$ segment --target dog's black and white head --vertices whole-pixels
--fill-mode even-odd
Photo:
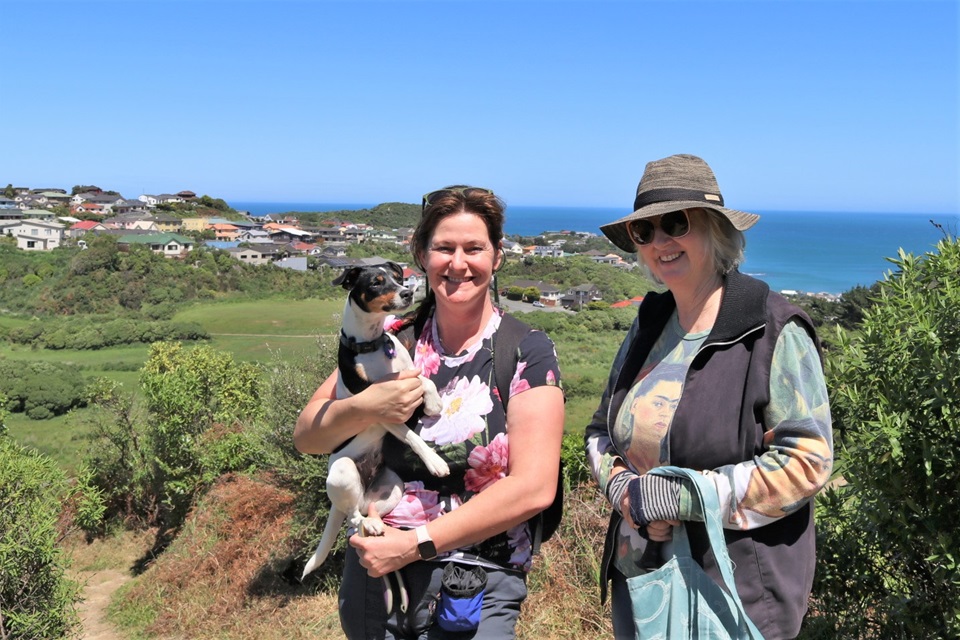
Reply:
[[[403,272],[400,266],[391,261],[377,266],[351,267],[347,269],[331,283],[335,285],[339,285],[350,292],[349,297],[361,310],[370,313],[389,313],[406,309],[413,302],[413,291],[402,284]]]

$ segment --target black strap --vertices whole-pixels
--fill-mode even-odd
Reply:
[[[494,378],[505,412],[508,404],[510,383],[515,373],[519,358],[519,347],[522,340],[531,329],[528,325],[510,315],[504,314],[501,319],[500,327],[494,334],[492,343],[494,363]]]
[[[500,326],[493,339],[494,375],[497,387],[505,412],[508,404],[510,384],[515,373],[519,359],[519,348],[521,340],[532,330],[529,326],[514,317],[505,314],[502,318]],[[529,519],[532,536],[532,553],[535,555],[539,553],[544,534],[544,521],[545,515],[543,511]],[[558,478],[558,484],[556,500],[562,501],[562,474]]]
[[[355,337],[345,335],[341,330],[340,339],[340,344],[347,349],[357,355],[371,353],[383,349],[388,358],[392,359],[396,356],[391,339],[386,333],[381,334],[379,337],[372,341],[364,342],[357,342]]]
[[[637,195],[635,199],[634,206],[635,211],[645,206],[656,203],[667,201],[702,201],[709,204],[723,206],[724,202],[722,196],[718,193],[714,194],[692,189],[678,188],[659,188],[642,192]]]

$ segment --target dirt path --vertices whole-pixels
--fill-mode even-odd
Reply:
[[[107,608],[114,592],[124,584],[132,579],[130,572],[113,569],[104,569],[96,571],[79,572],[76,577],[84,585],[83,592],[83,600],[78,607],[82,630],[80,637],[85,640],[123,640],[121,636],[107,619]]]

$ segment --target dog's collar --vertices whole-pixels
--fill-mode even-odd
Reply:
[[[376,351],[382,349],[388,358],[392,359],[396,357],[396,352],[394,344],[390,337],[385,333],[380,335],[377,339],[367,342],[357,342],[355,338],[346,336],[341,330],[340,339],[340,343],[349,350],[356,354],[362,354],[371,353]]]

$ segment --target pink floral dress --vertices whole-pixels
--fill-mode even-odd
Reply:
[[[414,362],[437,386],[443,405],[440,415],[420,418],[415,430],[449,463],[451,474],[444,478],[435,478],[416,456],[394,438],[386,438],[383,461],[405,481],[405,494],[399,505],[383,518],[394,527],[412,528],[439,517],[462,504],[507,475],[509,458],[509,430],[493,374],[492,337],[500,325],[502,311],[497,310],[485,329],[483,339],[459,354],[446,354],[441,346],[432,317],[428,319],[416,344]],[[521,341],[518,364],[510,385],[510,397],[542,385],[561,386],[560,373],[554,344],[543,332],[533,330]],[[472,547],[461,549],[447,556],[459,561],[493,565],[508,569],[528,571],[531,564],[530,526],[524,523],[504,533],[492,537]]]

